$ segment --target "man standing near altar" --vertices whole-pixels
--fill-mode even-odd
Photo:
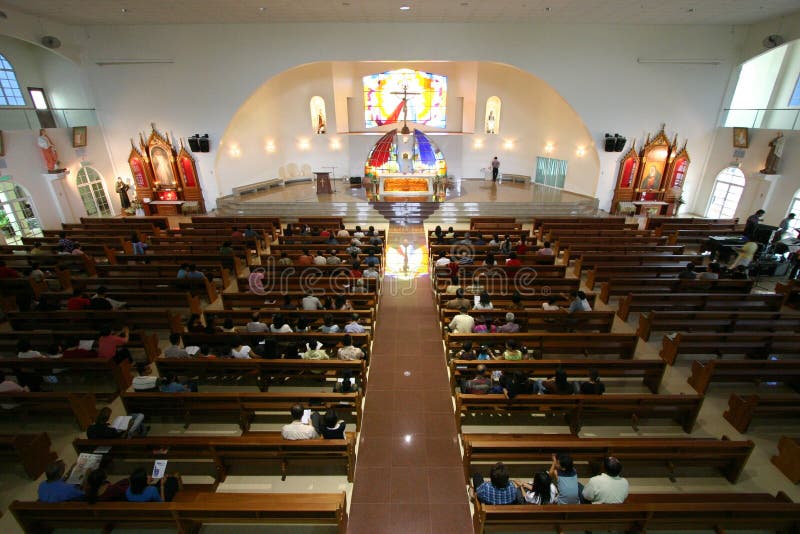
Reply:
[[[495,156],[491,163],[492,173],[492,182],[496,182],[498,177],[500,165],[500,163],[497,157]]]

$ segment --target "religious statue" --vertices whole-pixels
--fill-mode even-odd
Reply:
[[[324,121],[322,113],[320,112],[317,116],[317,124],[316,133],[319,134],[325,134],[326,132],[326,128],[325,121]]]
[[[777,174],[777,169],[781,159],[785,143],[785,139],[781,131],[779,132],[775,138],[770,141],[769,145],[771,148],[766,160],[765,168],[759,171],[761,173],[767,175],[772,175]]]
[[[486,125],[486,134],[496,134],[495,127],[496,121],[494,111],[490,110]]]
[[[57,171],[60,163],[58,159],[58,155],[55,147],[47,135],[44,129],[40,129],[39,135],[37,140],[37,144],[42,153],[48,172],[52,173]]]
[[[131,203],[127,191],[131,188],[128,184],[123,181],[121,177],[118,176],[115,189],[119,196],[120,202],[122,209],[126,209],[130,207]]]

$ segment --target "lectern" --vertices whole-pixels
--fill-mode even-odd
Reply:
[[[330,172],[314,172],[316,179],[316,189],[317,194],[332,194],[331,182],[330,179]]]

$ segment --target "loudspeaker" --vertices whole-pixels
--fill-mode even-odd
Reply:
[[[199,147],[201,152],[206,152],[206,153],[210,151],[210,143],[208,134],[204,134],[199,140]]]
[[[614,151],[617,152],[621,152],[624,148],[626,144],[627,140],[626,138],[621,136],[615,135],[615,146]]]
[[[611,152],[615,151],[615,147],[616,143],[615,138],[609,134],[605,134],[604,149],[607,152]]]
[[[191,151],[194,152],[201,152],[199,139],[197,136],[193,136],[188,138],[188,143]]]
[[[362,183],[362,177],[360,176],[350,176],[349,179],[350,185],[359,185],[359,187]]]

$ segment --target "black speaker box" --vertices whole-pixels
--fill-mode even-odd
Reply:
[[[627,139],[624,137],[618,136],[620,137],[615,137],[615,146],[614,151],[617,152],[621,152],[625,146]]]
[[[210,151],[210,142],[208,136],[208,134],[206,134],[199,138],[199,147],[201,152],[206,152],[206,153]]]
[[[200,147],[199,138],[195,136],[193,136],[188,138],[189,147],[192,152],[200,152]]]
[[[611,152],[615,151],[615,148],[616,142],[614,137],[606,133],[604,145],[604,150],[607,152]]]

